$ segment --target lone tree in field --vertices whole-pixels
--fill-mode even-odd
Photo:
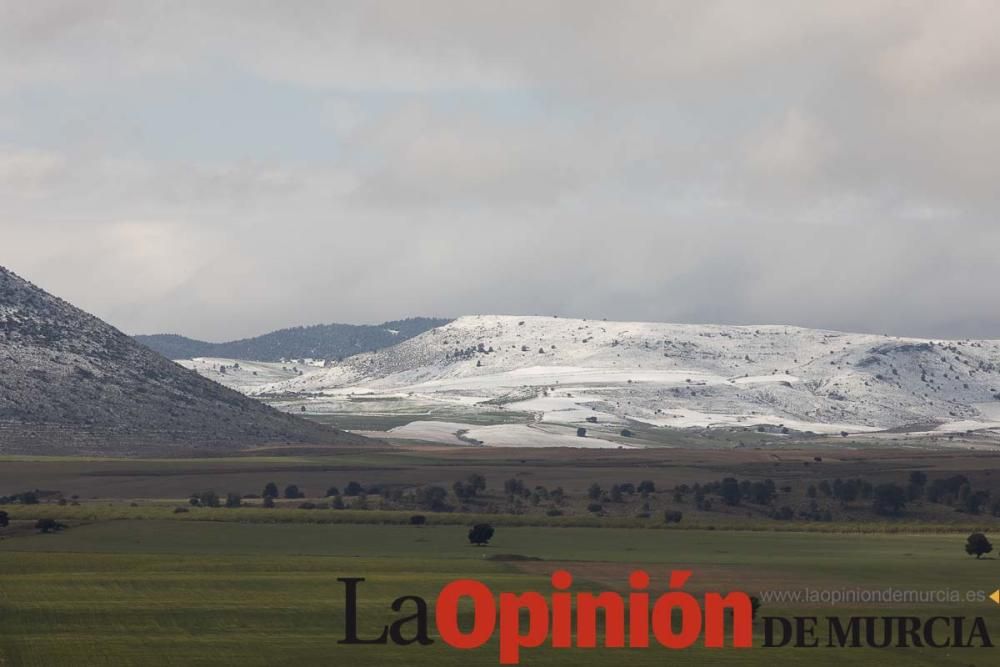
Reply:
[[[288,499],[305,498],[305,493],[301,491],[297,485],[292,484],[287,486],[284,491],[284,497]]]
[[[268,482],[265,486],[263,491],[261,495],[264,498],[277,498],[279,495],[278,486],[273,482]]]
[[[477,524],[469,530],[468,537],[470,543],[477,546],[484,546],[488,544],[495,532],[493,527],[489,524],[482,523],[484,524]]]
[[[967,539],[965,547],[966,554],[973,555],[979,560],[985,554],[991,553],[993,549],[992,545],[983,533],[972,533]]]
[[[0,511],[0,528],[9,526],[9,520],[8,513],[4,511]]]

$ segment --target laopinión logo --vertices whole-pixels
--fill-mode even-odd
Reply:
[[[471,579],[454,580],[443,587],[436,598],[433,615],[438,637],[450,647],[463,650],[479,649],[497,635],[500,665],[519,664],[524,650],[548,646],[554,649],[591,648],[598,646],[598,617],[603,617],[602,647],[611,648],[651,648],[654,643],[665,649],[682,650],[701,642],[705,648],[753,648],[753,602],[746,592],[706,592],[700,598],[682,590],[693,574],[688,569],[670,572],[667,592],[651,600],[649,573],[637,569],[628,579],[630,590],[626,596],[616,592],[569,592],[574,580],[570,573],[560,569],[551,575],[552,591],[548,597],[536,591],[495,593],[485,583]],[[789,646],[801,648],[835,647],[912,648],[993,648],[983,617],[936,616],[925,619],[907,616],[824,617],[828,640],[822,642],[817,635],[819,617],[763,617],[763,649]],[[426,646],[436,642],[429,636],[430,610],[426,600],[416,595],[401,595],[391,603],[392,611],[402,615],[376,633],[361,637],[358,625],[358,603],[363,577],[338,578],[345,586],[345,634],[338,644]],[[460,622],[460,604],[463,599],[472,604],[472,628],[462,629]]]

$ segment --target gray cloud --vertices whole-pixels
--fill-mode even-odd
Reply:
[[[408,315],[508,312],[677,321],[776,322],[915,335],[1000,337],[997,291],[1000,197],[993,181],[1000,152],[1000,45],[991,34],[999,12],[993,3],[877,2],[819,6],[774,2],[639,3],[254,3],[3,2],[0,40],[0,262],[131,332],[175,331],[219,340],[299,323],[388,319]]]

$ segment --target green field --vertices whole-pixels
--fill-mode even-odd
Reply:
[[[0,665],[498,665],[496,645],[469,652],[452,649],[439,642],[427,647],[349,647],[336,644],[343,631],[343,590],[336,577],[363,575],[361,629],[370,630],[395,618],[388,605],[397,596],[416,593],[431,601],[446,582],[461,576],[481,579],[497,591],[550,590],[547,575],[561,566],[575,574],[575,590],[626,590],[626,577],[635,564],[649,569],[655,589],[664,590],[669,569],[686,566],[696,571],[687,591],[744,590],[753,595],[770,589],[898,587],[925,590],[993,591],[999,578],[996,560],[975,560],[962,553],[963,535],[864,535],[601,528],[500,527],[491,545],[482,549],[467,545],[465,526],[329,525],[153,520],[119,520],[77,525],[55,535],[24,533],[0,541]],[[700,647],[677,654],[656,647],[646,650],[555,650],[542,648],[524,651],[522,665],[625,664],[757,665],[762,664],[817,665],[864,664],[971,665],[998,664],[991,650],[764,649],[709,651]],[[988,602],[854,609],[858,613],[933,615],[940,614],[981,615],[1000,620],[1000,607]],[[761,614],[849,615],[851,607],[765,604]],[[522,562],[491,559],[506,553],[543,559]]]
[[[781,492],[773,505],[808,506],[807,486],[821,481],[862,476],[875,482],[904,482],[913,470],[925,471],[931,480],[962,473],[973,487],[1000,499],[1000,467],[994,454],[973,451],[684,449],[610,451],[416,447],[317,453],[279,448],[249,456],[163,459],[0,457],[0,497],[38,489],[38,505],[7,498],[8,527],[0,529],[0,667],[328,665],[499,665],[496,641],[474,651],[458,651],[439,641],[429,646],[343,646],[344,590],[337,577],[363,577],[360,621],[362,633],[374,633],[399,616],[389,608],[396,596],[419,595],[432,604],[443,585],[457,578],[476,577],[499,592],[550,591],[549,576],[558,568],[574,573],[574,591],[627,591],[628,574],[638,566],[651,572],[653,595],[666,591],[670,569],[692,569],[688,593],[740,590],[765,598],[760,616],[985,616],[994,639],[1000,641],[1000,608],[985,597],[1000,585],[997,559],[974,560],[963,551],[966,536],[974,530],[1000,535],[1000,519],[991,513],[961,514],[954,505],[913,500],[898,517],[873,515],[869,502],[817,499],[834,512],[834,521],[774,520],[765,506],[715,504],[709,509],[673,497],[677,485],[709,482],[731,474],[747,480],[774,479]],[[990,649],[761,649],[763,621],[758,618],[754,650],[709,650],[699,645],[680,653],[661,649],[525,649],[521,665],[941,665],[1000,665]],[[960,601],[850,604],[767,599],[771,591],[882,591],[889,589],[920,591],[954,590]],[[526,488],[561,487],[567,494],[556,516],[545,511],[553,504],[514,503],[503,490],[510,479],[521,480]],[[588,511],[588,486],[654,480],[657,491],[604,502],[600,512]],[[390,492],[437,484],[449,490],[448,511],[432,512]],[[351,496],[348,509],[332,509],[323,491],[355,480],[383,490],[367,496],[366,510]],[[244,496],[241,507],[192,507],[187,496],[207,490]],[[268,481],[301,486],[305,499],[280,498],[269,510],[257,495]],[[449,489],[472,473],[484,474],[488,484],[474,503],[462,503]],[[497,533],[488,547],[470,547],[465,533],[478,520],[493,523]],[[34,529],[39,518],[55,519],[68,527],[51,535]],[[665,524],[663,511],[683,511],[682,523]],[[409,525],[413,514],[426,515],[426,526]]]

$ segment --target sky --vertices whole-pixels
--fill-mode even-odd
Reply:
[[[405,317],[496,313],[700,323],[786,324],[912,336],[1000,338],[1000,47],[997,2],[717,2],[464,1],[204,2],[0,0],[0,264],[130,333],[174,332],[209,340],[228,340],[293,325],[333,322],[372,323]]]

